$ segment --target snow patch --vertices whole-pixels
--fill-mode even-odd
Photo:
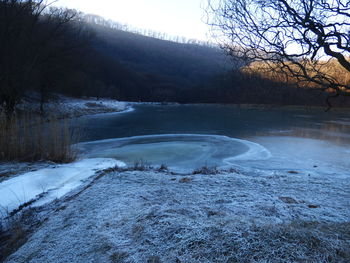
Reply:
[[[95,174],[96,171],[116,166],[125,166],[125,164],[114,159],[107,159],[98,158],[94,159],[85,159],[74,163],[61,165],[54,168],[47,168],[36,171],[23,174],[16,177],[0,183],[0,208],[5,213],[13,211],[21,205],[34,199],[41,194],[47,192],[47,195],[43,198],[34,203],[34,206],[39,206],[61,197],[81,184],[86,179]]]

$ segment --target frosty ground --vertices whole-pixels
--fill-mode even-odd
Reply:
[[[150,167],[144,164],[126,166],[115,159],[99,155],[106,144],[110,150],[115,142],[125,142],[125,138],[89,143],[91,147],[97,145],[98,155],[91,150],[87,152],[96,156],[79,156],[82,160],[66,165],[56,165],[48,163],[38,163],[31,166],[12,164],[1,164],[0,173],[5,175],[0,183],[0,204],[5,207],[1,216],[2,224],[0,239],[0,261],[11,262],[208,262],[350,262],[350,178],[348,158],[350,154],[346,145],[334,145],[322,141],[291,136],[258,137],[234,141],[247,144],[248,151],[228,160],[224,166],[219,168],[206,167],[184,171],[163,167]],[[112,101],[80,100],[68,99],[67,107],[60,106],[60,116],[74,116],[132,109],[129,104]],[[185,143],[189,147],[204,147],[209,155],[203,155],[206,160],[210,154],[222,151],[231,139],[218,136],[190,135],[202,143]],[[168,135],[138,137],[131,140],[142,140],[143,149],[140,154],[150,158],[155,149],[154,138],[168,138]],[[153,143],[150,152],[145,143],[145,138],[148,143]],[[271,156],[266,152],[264,146],[271,151]],[[183,150],[179,156],[185,159]],[[158,147],[164,146],[157,141]]]
[[[168,171],[153,169],[142,171],[131,171],[127,169],[115,168],[99,172],[80,187],[62,199],[40,208],[34,208],[27,214],[27,218],[34,218],[39,222],[33,232],[29,234],[27,242],[4,262],[349,262],[350,238],[349,179],[343,176],[324,177],[323,175],[298,173],[294,171],[275,172],[252,169],[243,171],[233,169],[209,174],[175,174]],[[210,169],[202,172],[211,173]]]

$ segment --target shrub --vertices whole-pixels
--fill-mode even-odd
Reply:
[[[157,170],[159,172],[165,172],[169,171],[168,167],[166,166],[168,165],[162,164],[161,165]]]
[[[153,168],[150,164],[145,161],[141,159],[139,160],[134,162],[134,166],[133,166],[132,170],[137,171],[145,171],[149,170]]]

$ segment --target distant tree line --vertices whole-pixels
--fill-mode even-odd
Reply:
[[[315,91],[308,88],[297,88],[295,85],[277,80],[272,78],[267,78],[256,73],[247,72],[242,69],[237,69],[215,77],[209,82],[199,86],[189,92],[186,97],[191,98],[197,97],[195,98],[201,102],[210,103],[241,104],[257,104],[282,106],[286,105],[317,106],[326,107],[326,94],[320,90]],[[346,106],[345,102],[338,100],[333,106]],[[346,105],[350,105],[348,100]]]
[[[181,36],[174,36],[169,34],[148,29],[143,29],[139,28],[126,24],[121,23],[108,19],[106,19],[100,16],[92,14],[84,14],[82,17],[84,21],[88,23],[110,28],[113,29],[125,31],[146,36],[163,40],[171,41],[179,43],[187,44],[191,44],[211,47],[215,47],[216,45],[209,41],[203,41],[196,39],[191,38],[191,39]]]
[[[39,95],[39,111],[44,112],[44,104],[54,92],[79,97],[86,96],[115,98],[119,100],[191,103],[234,103],[257,104],[298,105],[325,105],[326,94],[320,91],[312,92],[307,87],[297,88],[295,83],[286,81],[273,75],[247,71],[247,65],[233,57],[232,65],[225,62],[225,57],[219,49],[197,43],[181,43],[178,39],[164,40],[167,36],[144,32],[147,36],[126,31],[130,29],[96,16],[82,14],[74,10],[60,9],[45,5],[43,1],[0,0],[0,104],[8,117],[10,118],[19,102],[31,92]],[[335,102],[334,106],[350,106],[350,101],[342,98]]]
[[[243,60],[233,57],[231,66],[219,66],[215,63],[219,56],[214,56],[208,51],[218,49],[211,43],[206,43],[178,37],[174,37],[154,31],[137,29],[94,15],[83,15],[82,19],[94,28],[97,33],[99,39],[95,45],[101,54],[95,65],[100,65],[97,75],[98,85],[89,88],[91,95],[96,94],[96,87],[98,86],[98,96],[108,96],[123,100],[144,101],[162,101],[186,103],[240,103],[290,105],[310,105],[325,106],[329,94],[321,91],[309,91],[310,85],[300,87],[300,84],[278,76],[271,71],[250,71]],[[168,41],[187,44],[183,47],[190,50],[192,45],[211,48],[204,51],[195,59],[190,59],[187,53],[180,54],[181,46],[174,47]],[[344,97],[333,102],[335,106],[350,106],[350,101]],[[343,79],[348,75],[339,73],[339,67],[332,65],[326,72],[333,71],[336,78],[341,74]],[[217,72],[205,64],[210,60],[214,67],[222,68]],[[192,48],[192,54],[200,54],[200,50]],[[160,44],[156,44],[154,39],[167,40]],[[164,50],[168,59],[161,59]],[[145,46],[149,48],[144,53],[140,52]],[[182,67],[181,64],[193,65],[193,67]],[[161,74],[167,67],[169,74]],[[152,45],[156,46],[157,51],[150,49]],[[178,53],[180,60],[172,55]],[[153,62],[150,53],[156,58]],[[147,72],[146,68],[155,68]],[[224,60],[224,55],[219,58]],[[115,54],[119,52],[120,56]]]

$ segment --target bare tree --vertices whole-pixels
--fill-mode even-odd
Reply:
[[[0,15],[1,19],[0,28],[0,58],[0,102],[4,104],[6,115],[9,116],[12,112],[16,104],[21,97],[22,96],[24,84],[28,75],[28,71],[31,67],[32,59],[29,59],[30,45],[28,45],[32,38],[32,34],[34,26],[38,21],[39,14],[41,13],[40,3],[30,1],[26,2],[22,2],[13,0],[0,0]]]
[[[37,90],[41,96],[41,109],[43,109],[42,104],[47,94],[55,74],[59,75],[58,67],[63,68],[63,63],[85,44],[87,43],[87,38],[81,27],[77,25],[78,21],[78,13],[74,10],[65,10],[51,7],[46,1],[42,0],[32,1],[34,0],[0,0],[0,105],[4,106],[7,117],[11,117],[16,105],[28,90]]]
[[[286,81],[292,81],[302,87],[312,86],[327,91],[329,96],[327,102],[330,107],[329,98],[341,95],[350,95],[350,86],[349,79],[343,76],[350,73],[350,2],[346,0],[208,0],[209,24],[213,26],[214,35],[219,39],[220,44],[230,55],[244,59],[247,63],[254,64],[253,69],[258,71],[273,72],[283,77]],[[334,70],[329,69],[337,67],[341,74],[334,74]]]
[[[41,23],[37,25],[37,41],[36,48],[40,50],[36,54],[37,60],[33,68],[40,71],[40,84],[37,88],[41,96],[40,105],[40,110],[43,114],[43,104],[46,100],[57,78],[61,78],[60,74],[69,69],[71,65],[78,56],[85,55],[85,48],[88,47],[93,37],[94,33],[85,27],[84,21],[76,10],[65,9],[50,7],[45,9],[45,13],[41,15]]]

